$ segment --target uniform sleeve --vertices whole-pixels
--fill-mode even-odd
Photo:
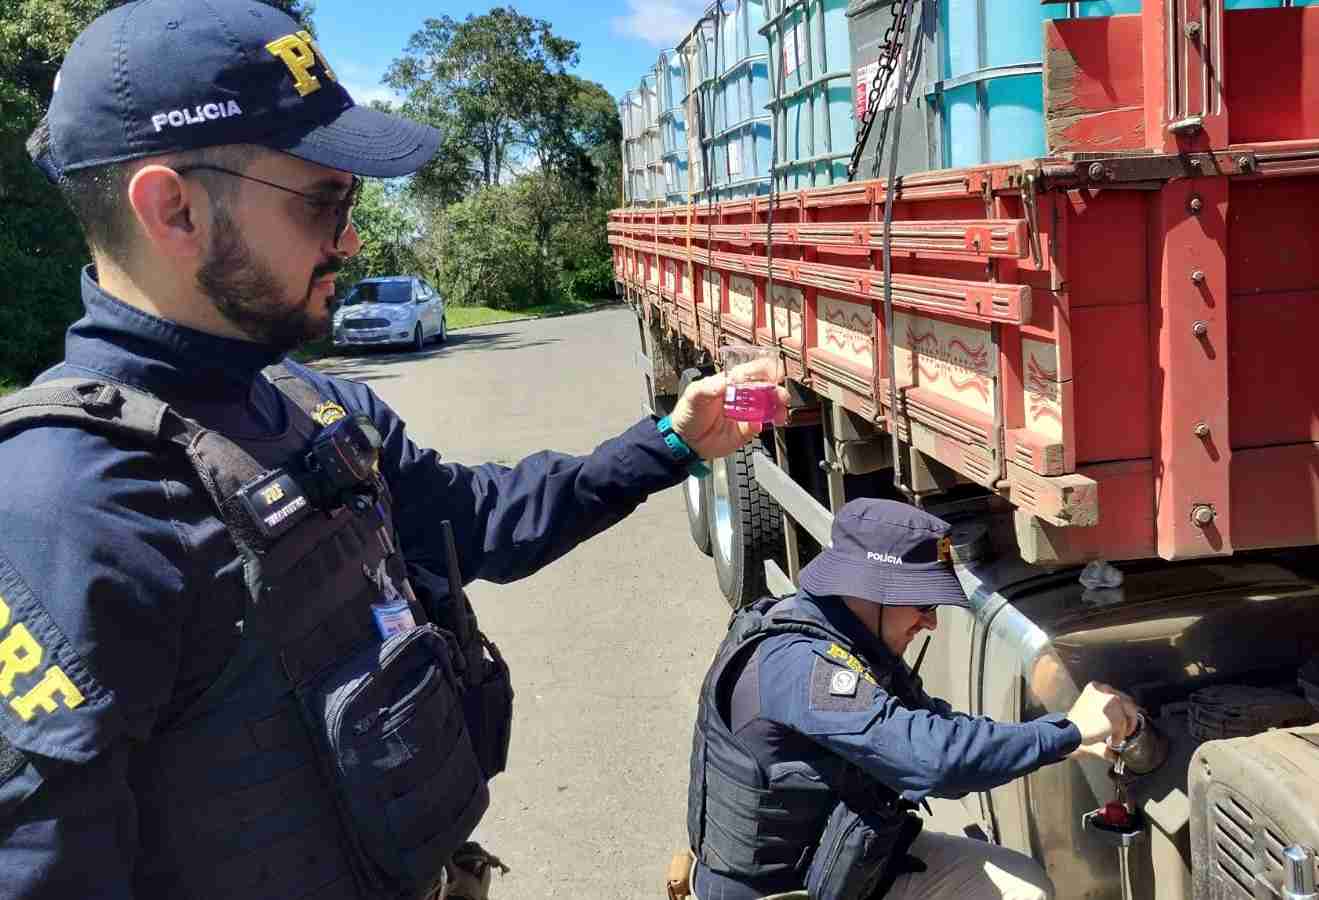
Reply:
[[[135,805],[126,774],[127,748],[150,734],[159,710],[167,703],[179,664],[181,623],[186,608],[182,562],[187,553],[170,515],[171,499],[160,464],[149,455],[116,447],[106,438],[64,428],[25,431],[0,444],[0,469],[8,474],[0,497],[0,667],[0,897],[57,898],[80,896],[128,899],[136,848]]]
[[[905,708],[879,686],[847,664],[843,652],[827,643],[807,639],[776,642],[762,653],[760,675],[762,716],[800,733],[851,762],[913,803],[929,796],[952,798],[996,787],[1065,757],[1081,743],[1078,729],[1061,716],[1051,715],[1024,724],[1006,723],[954,713]]]
[[[365,386],[319,375],[301,368],[314,381],[332,389],[347,404],[370,415],[384,438],[381,466],[394,494],[396,527],[407,559],[439,573],[448,570],[440,523],[447,518],[453,525],[464,583],[478,578],[503,583],[530,575],[629,515],[652,493],[676,485],[686,477],[685,467],[674,462],[651,418],[645,418],[619,436],[603,442],[590,455],[574,456],[546,451],[534,454],[511,467],[490,464],[473,467],[443,462],[436,451],[415,446],[401,418]]]

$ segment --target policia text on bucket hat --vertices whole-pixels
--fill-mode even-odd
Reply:
[[[144,0],[117,8],[92,24],[69,50],[36,161],[62,184],[110,166],[132,165],[135,242],[129,259],[95,248],[98,265],[82,274],[85,316],[68,330],[64,362],[0,404],[0,868],[0,898],[288,898],[412,900],[447,888],[447,864],[480,859],[465,842],[488,806],[488,782],[506,763],[512,699],[507,670],[459,590],[463,578],[507,582],[533,573],[632,512],[650,493],[681,482],[695,458],[729,453],[750,436],[722,415],[722,377],[689,387],[669,420],[644,419],[586,456],[538,453],[512,467],[450,464],[410,441],[404,423],[369,388],[283,360],[285,347],[235,334],[220,297],[199,287],[207,248],[188,244],[216,223],[208,189],[168,168],[174,155],[234,143],[261,146],[240,178],[271,167],[346,184],[345,174],[400,175],[420,167],[436,149],[433,130],[354,106],[317,44],[282,12],[248,0]],[[277,253],[284,270],[361,246],[341,197],[330,216],[311,216],[298,199],[242,180],[226,200],[232,224],[261,227],[265,242],[226,257],[238,270]]]
[[[746,900],[799,891],[815,900],[893,895],[906,900],[955,892],[964,900],[1042,900],[1052,892],[1048,877],[1034,861],[1008,850],[957,836],[923,833],[914,811],[926,797],[955,797],[992,788],[1077,752],[1103,755],[1103,740],[1112,733],[1123,737],[1134,723],[1134,704],[1110,689],[1090,684],[1067,715],[1052,714],[1028,723],[1001,723],[962,714],[927,694],[900,655],[913,634],[937,624],[932,606],[967,607],[947,548],[949,524],[912,506],[885,500],[857,499],[838,510],[832,529],[832,544],[801,571],[799,594],[782,600],[766,599],[736,615],[704,682],[697,712],[688,805],[688,827],[697,897]]]

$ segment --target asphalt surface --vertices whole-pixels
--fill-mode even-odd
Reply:
[[[686,845],[685,816],[692,720],[701,679],[725,628],[729,611],[715,583],[712,564],[689,538],[682,494],[676,489],[652,497],[629,518],[530,578],[511,585],[474,584],[469,592],[486,632],[497,642],[512,668],[516,695],[510,768],[492,783],[492,805],[476,836],[511,868],[495,885],[496,900],[664,897],[663,880],[672,851]],[[451,333],[448,344],[416,355],[378,351],[322,361],[320,369],[367,383],[405,419],[413,439],[460,463],[512,462],[541,448],[583,454],[641,417],[641,382],[633,367],[638,329],[630,309],[620,307],[569,317],[488,326]]]
[[[468,590],[486,633],[497,643],[512,669],[516,699],[509,768],[492,783],[492,804],[475,837],[511,868],[495,885],[494,900],[626,900],[665,897],[664,878],[672,852],[687,845],[685,821],[691,729],[700,683],[727,624],[729,610],[716,585],[712,562],[691,543],[680,488],[650,498],[629,518],[528,579],[505,586],[477,582]],[[642,414],[642,382],[633,365],[639,341],[635,316],[624,306],[580,315],[464,329],[419,354],[376,351],[322,361],[319,369],[367,383],[406,420],[412,439],[459,463],[513,462],[543,448],[581,454],[634,423]],[[967,823],[958,803],[939,801],[931,828],[956,832]]]

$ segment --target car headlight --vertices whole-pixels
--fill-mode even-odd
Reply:
[[[401,322],[407,320],[411,317],[411,311],[404,308],[387,310],[386,314],[388,318],[395,322]]]

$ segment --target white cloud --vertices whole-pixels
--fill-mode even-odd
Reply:
[[[341,83],[358,105],[366,105],[375,100],[397,103],[402,99],[387,86],[381,83],[384,67],[367,65],[354,60],[334,61],[335,69]]]
[[[705,0],[626,0],[628,11],[626,15],[614,17],[611,23],[615,34],[638,38],[662,49],[674,46],[691,31],[709,3]]]
[[[356,84],[345,80],[341,82],[356,104],[365,106],[376,100],[386,101],[395,104],[399,103],[401,98],[385,85]]]

